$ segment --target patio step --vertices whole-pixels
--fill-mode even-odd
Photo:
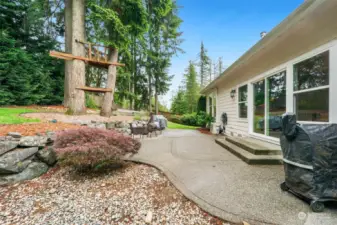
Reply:
[[[248,164],[263,165],[275,165],[282,164],[282,155],[259,155],[253,154],[250,152],[230,142],[223,138],[220,138],[215,140],[215,142],[229,151],[244,161]]]
[[[281,147],[278,145],[266,142],[261,141],[256,139],[250,138],[226,137],[226,140],[231,143],[255,155],[282,155]]]

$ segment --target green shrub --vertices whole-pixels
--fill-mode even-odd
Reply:
[[[176,115],[172,115],[167,119],[170,121],[175,123],[182,124],[181,117],[182,116]]]
[[[193,126],[197,126],[198,125],[197,122],[197,115],[196,113],[192,113],[190,114],[186,114],[182,115],[181,120],[182,124]]]
[[[196,126],[203,127],[210,126],[210,123],[214,121],[214,118],[210,115],[205,112],[201,111],[198,113],[185,114],[181,116],[177,115],[172,115],[169,120],[169,121],[180,124],[192,126]]]
[[[205,119],[205,123],[204,127],[208,127],[209,128],[211,124],[211,123],[215,121],[215,118],[210,115],[211,114],[206,114]]]
[[[133,118],[133,120],[139,121],[143,119],[142,118],[140,114],[135,114]]]
[[[89,108],[93,109],[97,109],[98,107],[92,95],[88,94],[85,94],[86,102],[86,107]]]

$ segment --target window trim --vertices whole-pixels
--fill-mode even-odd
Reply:
[[[326,89],[330,88],[330,85],[326,85],[318,87],[302,90],[298,91],[293,91],[293,95],[302,93],[315,91],[319,90]]]
[[[267,91],[268,79],[271,77],[275,76],[284,72],[285,73],[284,75],[287,81],[288,77],[288,74],[287,67],[281,67],[281,69],[276,70],[270,73],[266,73],[266,75],[262,78],[256,79],[251,81],[250,84],[252,87],[252,118],[251,133],[249,134],[254,135],[260,135],[274,139],[276,138],[274,137],[272,137],[265,134],[261,134],[254,131],[254,99],[254,84],[259,83],[257,82],[263,81],[264,83],[265,94],[264,101],[265,106],[264,111],[264,120],[268,112],[267,102],[269,102]],[[267,128],[267,123],[264,123],[264,129],[266,132]],[[287,94],[287,82],[285,83],[286,91],[286,96]],[[286,111],[287,113],[287,108]]]
[[[330,99],[330,85],[327,85],[319,87],[303,90],[295,92],[293,92],[293,111],[297,116],[296,107],[295,95],[298,94],[309,92],[311,92],[321,90],[328,89],[329,97]],[[330,103],[328,106],[328,113],[329,118],[328,121],[313,121],[307,120],[309,121],[301,120],[297,120],[298,123],[303,124],[327,124],[331,123],[330,110]]]
[[[253,132],[254,121],[253,123],[254,116],[253,109],[254,109],[252,92],[253,94],[253,83],[279,72],[286,69],[287,76],[286,87],[287,87],[286,94],[286,112],[295,112],[295,109],[293,108],[294,102],[294,96],[293,73],[293,69],[294,65],[300,62],[315,56],[322,53],[326,51],[330,51],[329,68],[329,80],[330,84],[329,91],[329,97],[336,96],[337,90],[333,88],[337,83],[337,77],[333,78],[332,74],[337,73],[337,65],[333,64],[337,56],[337,40],[332,40],[326,43],[302,53],[298,56],[295,56],[292,58],[267,70],[253,75],[245,81],[249,84],[248,89],[248,120],[249,124],[248,129],[248,133],[250,136],[259,138],[263,140],[270,140],[279,144],[279,139],[257,134]],[[298,120],[297,122],[301,124],[309,123],[314,124],[326,124],[337,123],[337,106],[330,97],[329,104],[329,122],[303,121]]]
[[[248,91],[248,83],[245,83],[237,87],[237,110],[238,108],[237,113],[237,115],[238,119],[243,120],[248,120],[248,98],[249,100]],[[239,89],[245,86],[246,86],[247,86],[247,96],[246,101],[239,101]],[[247,109],[247,116],[245,117],[240,117],[240,107],[239,107],[241,103],[246,103]]]
[[[296,109],[295,95],[298,94],[315,91],[326,89],[328,89],[329,97],[330,99],[330,97],[331,73],[331,46],[327,48],[309,55],[308,57],[302,58],[291,63],[292,71],[292,83],[294,83],[295,76],[294,75],[294,66],[309,59],[324,53],[328,51],[329,61],[329,67],[328,69],[329,73],[328,75],[329,79],[329,83],[330,84],[317,87],[300,90],[295,91],[295,87],[296,86],[292,85],[292,97],[293,113],[297,114]],[[328,108],[328,113],[329,117],[328,121],[308,121],[298,120],[297,122],[301,124],[327,124],[331,123],[330,104],[330,103],[329,101]]]
[[[326,87],[330,86],[331,78],[330,73],[331,73],[330,69],[331,65],[331,46],[330,48],[324,49],[318,52],[312,54],[304,58],[300,59],[299,59],[296,61],[292,62],[290,66],[292,67],[292,88],[293,94],[296,93],[301,93],[302,91],[304,92],[307,90],[315,89],[320,90],[318,89],[322,87]],[[328,72],[329,72],[328,76],[329,80],[328,78],[329,83],[327,85],[319,86],[321,87],[316,87],[305,89],[295,91],[294,80],[295,78],[294,73],[295,69],[294,71],[295,64],[296,65],[303,62],[308,60],[319,55],[321,55],[326,52],[328,53],[329,60],[329,65]]]
[[[217,114],[216,116],[217,102],[217,94],[216,92],[212,92],[208,95],[207,99],[208,103],[208,114],[215,118],[216,118]]]

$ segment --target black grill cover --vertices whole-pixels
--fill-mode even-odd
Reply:
[[[280,142],[283,154],[285,174],[285,181],[288,187],[293,191],[307,198],[315,200],[330,200],[337,199],[337,124],[306,124],[300,125],[296,123],[296,115],[289,113],[287,113],[282,116],[282,134],[280,138]]]

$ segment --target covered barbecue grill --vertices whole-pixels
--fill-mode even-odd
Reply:
[[[297,124],[295,114],[287,113],[282,116],[282,133],[280,140],[283,156],[285,175],[285,181],[280,186],[283,191],[289,191],[299,197],[310,201],[310,206],[313,212],[322,212],[324,209],[324,201],[337,201],[337,124]]]

